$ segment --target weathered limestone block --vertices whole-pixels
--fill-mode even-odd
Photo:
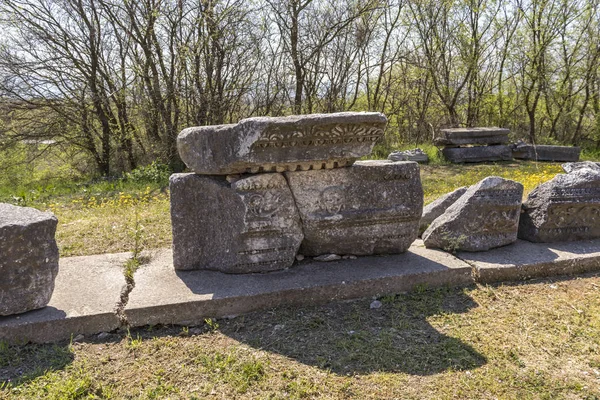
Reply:
[[[438,198],[431,203],[424,207],[420,222],[419,233],[422,234],[433,221],[445,212],[447,208],[453,204],[465,193],[468,188],[466,187],[461,187],[451,192],[446,194]]]
[[[534,160],[539,161],[577,162],[579,159],[581,151],[581,147],[579,147],[544,145],[534,145],[522,143],[520,143],[513,145],[512,154],[513,158],[518,159]]]
[[[401,151],[394,151],[388,155],[388,160],[393,161],[414,161],[420,163],[425,163],[429,162],[428,155],[423,150],[419,148],[414,148],[416,149]]]
[[[418,163],[412,162],[370,161],[357,161],[352,167],[329,170],[290,172],[285,173],[289,183],[303,222],[304,238],[301,248],[301,254],[312,256],[331,253],[360,255],[401,253],[407,250],[411,243],[417,238],[419,222],[423,204],[423,192],[420,180]]]
[[[59,253],[55,238],[57,219],[52,213],[44,212],[31,208],[21,207],[0,203],[0,316],[22,313],[47,306],[54,289],[54,283],[58,270]]]
[[[532,191],[523,205],[519,229],[519,237],[533,242],[548,242],[569,241],[600,238],[600,171],[596,169],[585,168],[576,170],[567,174],[559,174],[549,181],[541,184]]]
[[[508,143],[508,139],[509,129],[493,127],[476,127],[472,128],[460,128],[440,129],[440,136],[434,139],[434,144],[446,146],[457,146],[473,144],[503,144]]]
[[[236,124],[187,128],[180,133],[177,140],[178,150],[182,159],[190,169],[199,174],[227,174],[305,170],[350,166],[358,158],[370,154],[375,144],[383,135],[387,120],[383,114],[370,112],[345,112],[330,114],[318,114],[282,117],[261,117],[245,119]]]
[[[292,265],[303,237],[299,216],[286,180],[281,174],[275,173],[236,177],[211,177],[192,174],[172,174],[170,181],[174,268],[179,270],[202,269],[234,273],[262,272],[286,268]]]
[[[507,245],[516,241],[523,190],[523,186],[520,183],[498,177],[487,177],[474,186],[469,187],[465,193],[428,227],[422,236],[426,247],[431,248],[440,248],[450,251],[484,251],[497,247]]]
[[[588,161],[585,161],[581,162],[571,162],[563,164],[561,166],[566,173],[570,173],[580,169],[591,169],[600,171],[600,165],[596,162]]]
[[[489,146],[463,147],[447,147],[442,150],[443,155],[450,161],[454,163],[481,162],[490,161],[501,161],[512,160],[512,153],[510,147],[506,145],[493,145]]]

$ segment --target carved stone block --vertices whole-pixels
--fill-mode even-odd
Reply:
[[[362,255],[400,253],[404,252],[417,237],[423,202],[423,192],[420,180],[418,163],[412,162],[371,161],[357,161],[352,167],[329,170],[294,172],[285,173],[289,183],[303,222],[304,238],[301,249],[302,254],[312,256],[329,253]]]
[[[292,265],[303,237],[299,215],[285,178],[279,173],[264,174],[236,177],[211,177],[192,174],[173,174],[170,180],[174,267],[179,270],[202,269],[234,273],[263,272],[286,268]]]
[[[364,113],[346,112],[344,113],[303,115],[284,117],[260,117],[245,119],[236,124],[187,128],[179,134],[177,142],[179,154],[187,166],[196,173],[217,175],[226,174],[291,171],[342,167],[351,165],[358,158],[370,154],[376,142],[382,138],[387,121],[386,117],[380,113]]]
[[[490,146],[462,147],[447,147],[442,150],[443,155],[450,161],[454,163],[483,162],[490,161],[501,161],[512,160],[512,153],[510,147],[506,145],[494,145]]]
[[[54,283],[58,270],[59,253],[55,238],[57,219],[52,213],[44,212],[31,208],[21,207],[0,203],[0,316],[16,314],[44,307],[48,304],[54,289]]]
[[[570,173],[557,175],[551,180],[541,184],[532,191],[523,205],[519,229],[519,237],[533,242],[548,242],[569,241],[600,238],[600,171],[596,169],[584,168],[574,170]]]
[[[581,151],[581,147],[543,145],[519,144],[513,146],[512,153],[513,158],[517,159],[521,159],[541,161],[572,162],[577,162],[579,159]]]
[[[419,231],[421,235],[433,221],[445,212],[445,210],[460,198],[465,193],[468,188],[466,187],[461,187],[451,192],[446,194],[438,198],[431,203],[424,207],[420,222]]]
[[[472,128],[460,128],[440,129],[440,136],[434,139],[434,145],[453,146],[457,146],[473,144],[477,145],[478,144],[484,145],[491,144],[504,144],[508,143],[508,139],[509,129],[493,127],[476,127]]]
[[[475,185],[468,188],[466,192],[426,229],[422,236],[426,247],[431,248],[439,248],[451,251],[483,251],[513,243],[517,238],[517,234],[523,189],[520,183],[498,177],[487,177]]]

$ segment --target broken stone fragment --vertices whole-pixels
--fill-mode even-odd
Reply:
[[[303,237],[299,216],[286,180],[281,174],[275,173],[245,176],[229,181],[224,177],[208,177],[191,173],[172,175],[170,181],[174,268],[180,270],[202,269],[233,273],[265,272],[290,267],[293,263]]]
[[[479,144],[483,145],[500,144],[508,143],[508,135],[510,131],[509,129],[493,127],[475,127],[471,128],[456,128],[440,129],[440,136],[434,139],[434,144],[447,146],[450,145],[456,146],[473,144],[475,145]]]
[[[0,315],[4,316],[21,313],[46,306],[49,302],[54,289],[54,283],[58,270],[59,253],[55,238],[57,219],[52,213],[44,212],[31,208],[21,207],[0,203]]]
[[[519,237],[533,242],[548,242],[569,241],[591,239],[600,237],[600,169],[582,168],[574,169],[569,174],[559,174],[549,181],[539,185],[530,193],[523,205],[519,229]]]
[[[435,219],[422,235],[426,248],[439,248],[449,251],[484,251],[497,247],[507,245],[516,241],[521,203],[523,192],[523,187],[520,183],[498,177],[487,177],[475,185],[468,188],[462,196],[446,209],[442,215]]]
[[[443,155],[451,162],[456,163],[481,162],[496,161],[503,161],[512,160],[512,152],[509,146],[505,145],[493,145],[489,146],[461,147],[447,147],[442,150]]]
[[[419,233],[422,234],[433,221],[445,212],[445,210],[463,195],[468,188],[466,187],[461,187],[440,197],[424,207],[420,222]]]
[[[415,149],[402,151],[394,151],[389,154],[387,159],[391,161],[414,161],[420,163],[427,163],[429,160],[428,156],[420,147]]]
[[[236,124],[187,128],[180,133],[177,140],[179,154],[186,165],[196,173],[220,175],[226,174],[292,171],[342,167],[351,165],[358,158],[370,154],[376,142],[382,138],[387,121],[383,114],[371,112],[346,112],[330,114],[317,114],[281,117],[259,117],[245,119]]]
[[[590,161],[584,161],[580,162],[571,162],[562,164],[561,166],[566,173],[570,173],[580,169],[588,169],[599,170],[600,172],[600,165],[598,165],[598,163]]]
[[[303,223],[304,239],[301,248],[301,253],[308,256],[317,256],[323,254],[344,254],[363,255],[401,253],[405,251],[416,238],[423,205],[423,192],[420,179],[418,163],[413,162],[369,161],[357,161],[352,167],[329,170],[285,172]]]

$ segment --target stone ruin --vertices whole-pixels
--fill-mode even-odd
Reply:
[[[482,162],[487,161],[503,161],[512,159],[511,148],[507,145],[509,130],[504,128],[488,127],[479,127],[477,128],[452,128],[440,130],[441,135],[434,139],[434,145],[443,147],[442,152],[446,159],[454,163]]]
[[[512,152],[512,157],[516,159],[541,161],[578,162],[582,148],[575,146],[536,145],[528,144],[521,140],[517,141],[519,142],[510,145]]]
[[[520,183],[498,177],[488,177],[468,188],[429,225],[422,235],[425,246],[429,248],[439,248],[450,251],[485,251],[493,248],[507,245],[516,241],[519,223],[523,187]],[[446,198],[456,197],[455,191]],[[447,203],[441,202],[440,206]]]
[[[418,166],[415,162],[354,161],[369,154],[376,142],[381,139],[387,120],[381,113],[338,113],[271,118],[264,117],[242,120],[238,124],[185,129],[178,137],[178,148],[182,158],[193,173],[173,175],[170,180],[174,267],[179,270],[207,269],[230,273],[266,272],[291,267],[298,254],[312,256],[327,254],[358,255],[403,253],[416,238],[423,204],[423,195]]]
[[[533,242],[549,242],[570,241],[600,238],[600,168],[594,163],[585,163],[567,164],[563,167],[567,173],[559,174],[549,181],[539,185],[529,195],[524,203],[519,228],[519,237]]]
[[[573,146],[537,145],[528,144],[521,140],[515,143],[509,144],[509,129],[492,127],[475,127],[473,128],[450,128],[440,130],[440,136],[434,139],[434,145],[442,147],[442,152],[446,159],[454,163],[484,162],[495,161],[506,161],[514,159],[541,161],[578,162],[582,148]]]
[[[57,220],[53,214],[42,212],[32,208],[16,206],[0,203],[0,316],[17,314],[44,307],[48,304],[54,289],[54,283],[58,270],[58,249],[55,239]]]

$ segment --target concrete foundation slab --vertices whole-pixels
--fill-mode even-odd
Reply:
[[[600,270],[600,239],[584,241],[555,243],[534,243],[522,240],[518,240],[511,245],[480,253],[459,252],[457,256],[475,267],[476,271],[475,279],[482,283],[522,280],[538,277],[579,273]]]
[[[162,252],[149,264],[142,267],[135,275],[136,285],[130,295],[125,314],[131,326],[141,326],[149,324],[174,324],[191,325],[203,322],[205,318],[228,316],[283,305],[311,305],[337,300],[396,293],[410,290],[419,284],[434,287],[447,285],[460,286],[472,284],[471,267],[448,253],[424,248],[422,241],[417,241],[406,253],[397,255],[361,257],[325,263],[307,260],[290,269],[262,274],[230,275],[212,271],[174,271],[171,251]]]
[[[80,334],[89,334],[113,330],[119,327],[120,323],[115,311],[126,283],[122,269],[130,253],[120,253],[91,256],[63,258],[59,261],[59,271],[55,281],[55,289],[48,305],[40,309],[6,317],[0,317],[0,340],[12,343],[33,342],[41,343],[59,341]]]

